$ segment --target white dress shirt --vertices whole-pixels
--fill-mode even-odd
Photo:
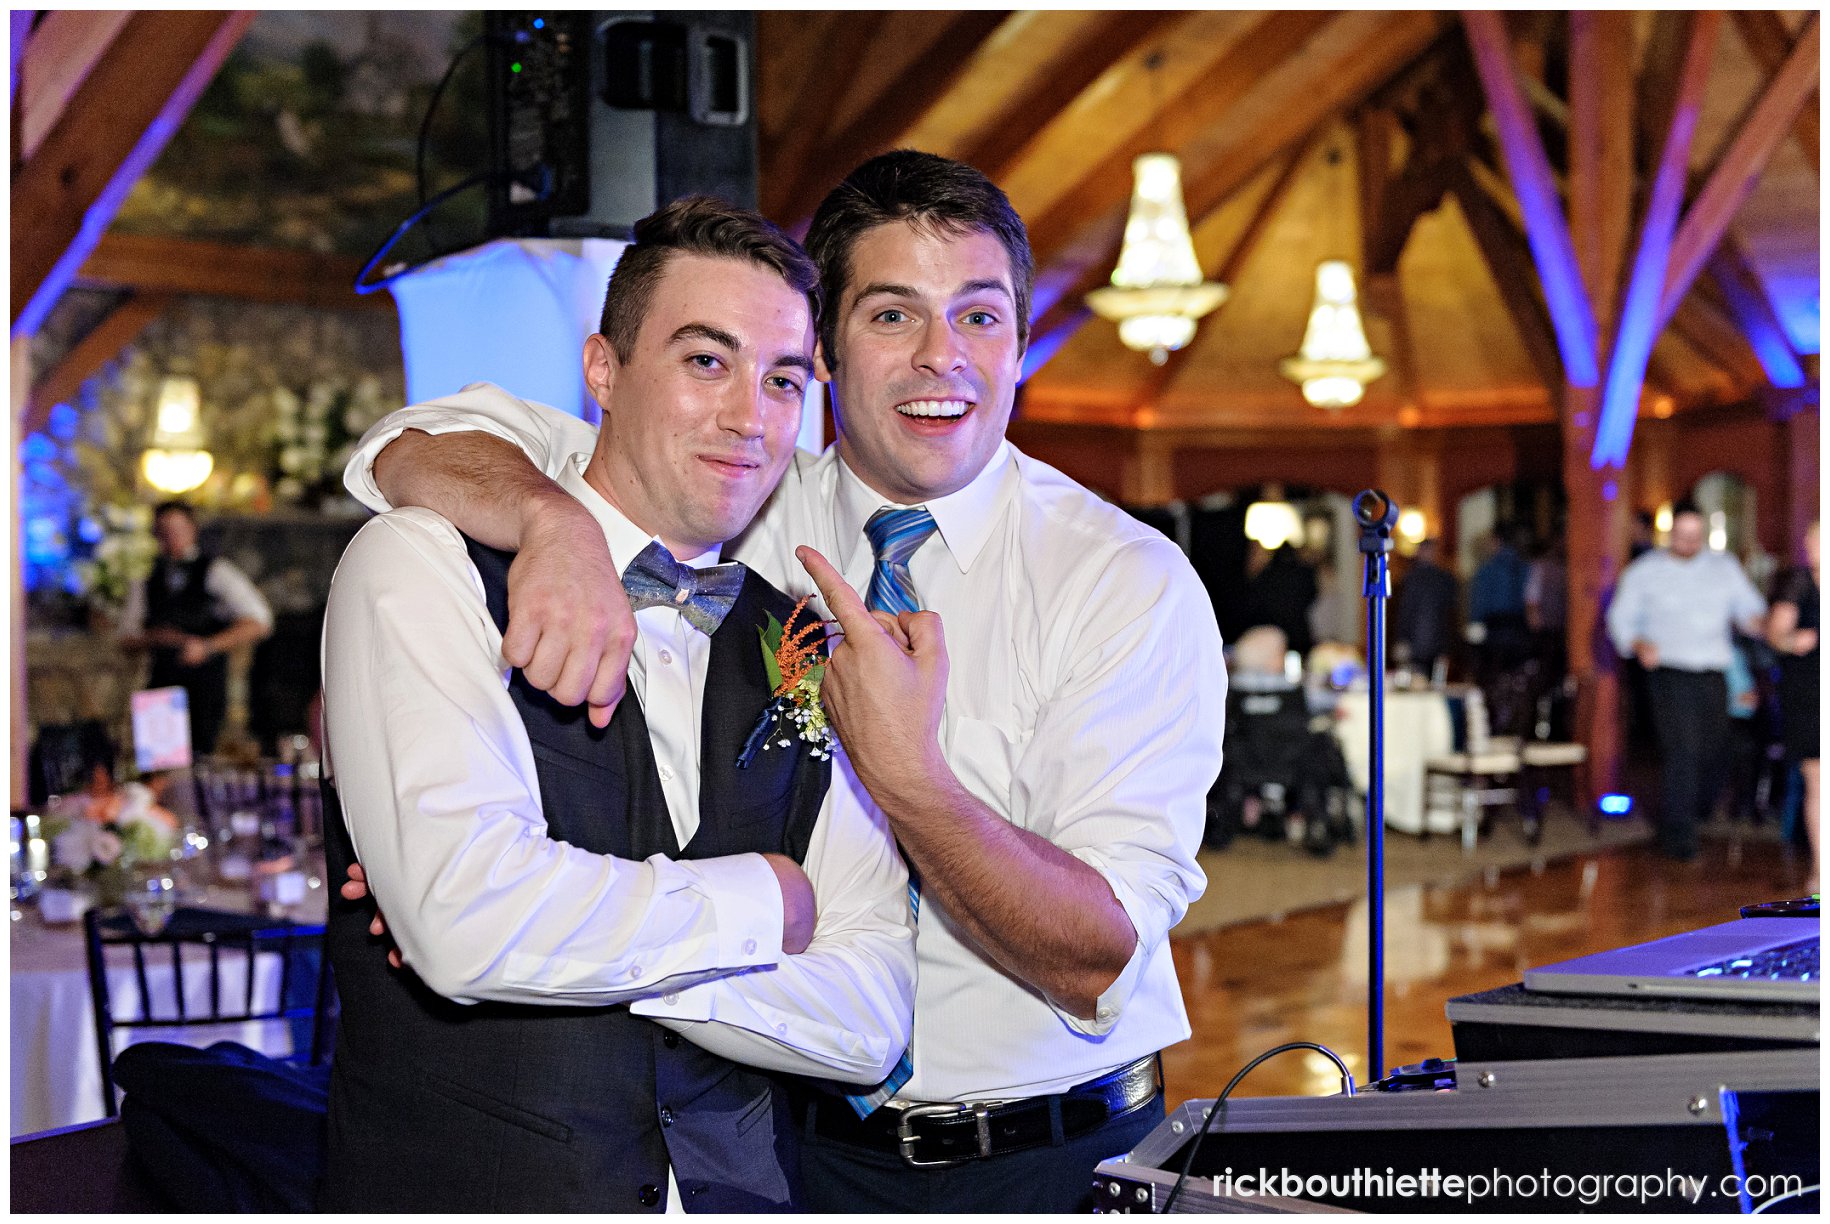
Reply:
[[[1005,445],[967,487],[927,505],[939,529],[908,562],[921,601],[945,621],[951,668],[941,734],[947,762],[965,786],[1000,815],[1085,861],[1105,878],[1135,927],[1138,942],[1130,962],[1098,1002],[1094,1021],[1081,1021],[992,963],[964,941],[937,900],[925,896],[918,926],[914,1075],[898,1099],[912,1101],[1009,1099],[1060,1091],[1190,1036],[1166,936],[1206,884],[1196,859],[1205,820],[1205,797],[1220,766],[1226,682],[1220,637],[1206,592],[1175,545],[1053,469]],[[808,543],[825,554],[860,592],[867,586],[873,558],[862,525],[883,502],[829,450],[818,457],[800,452],[762,514],[727,551],[792,595],[814,591],[792,550]],[[376,509],[387,506],[369,472],[373,457],[402,430],[482,429],[516,444],[549,474],[562,474],[569,457],[592,449],[595,432],[577,419],[480,383],[451,398],[396,411],[371,429],[344,476],[351,493]]]
[[[886,1075],[907,1041],[915,969],[903,866],[881,814],[859,801],[864,792],[840,753],[804,865],[818,905],[815,933],[806,953],[782,955],[782,901],[774,873],[759,854],[676,862],[658,854],[640,863],[583,851],[547,836],[530,742],[509,693],[498,632],[462,538],[445,519],[410,508],[383,515],[362,527],[338,567],[327,610],[324,655],[327,746],[358,858],[409,966],[436,992],[463,1002],[493,1000],[571,1005],[625,1003],[713,1052],[753,1066],[863,1083]],[[628,699],[642,702],[673,826],[684,845],[698,825],[698,727],[710,641],[668,607],[640,612]],[[567,465],[561,480],[600,521],[619,564],[626,564],[650,541]],[[713,564],[715,552],[687,562]]]
[[[272,628],[273,615],[269,604],[252,581],[237,567],[226,559],[218,557],[213,560],[205,575],[204,588],[211,601],[214,615],[231,622],[243,619],[254,619],[266,629]],[[129,589],[116,630],[119,636],[136,636],[144,630],[148,603],[146,585],[150,579],[133,583]]]
[[[1666,549],[1656,549],[1634,560],[1623,572],[1605,620],[1610,637],[1620,655],[1632,655],[1634,640],[1648,640],[1658,648],[1660,667],[1697,671],[1727,671],[1733,655],[1732,629],[1737,626],[1750,631],[1767,606],[1733,555],[1707,549],[1685,559]]]

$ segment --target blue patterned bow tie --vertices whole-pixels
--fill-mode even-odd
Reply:
[[[732,606],[743,583],[745,567],[735,562],[698,570],[679,563],[659,541],[652,541],[626,568],[621,579],[633,611],[659,606],[675,608],[693,626],[709,636],[715,633]]]

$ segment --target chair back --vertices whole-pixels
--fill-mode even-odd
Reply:
[[[293,1024],[295,1050],[308,1043],[310,1061],[315,1065],[328,1058],[335,1003],[328,958],[324,954],[324,927],[253,915],[179,907],[159,934],[147,935],[121,910],[89,910],[84,916],[86,951],[106,1117],[116,1116],[117,1106],[112,1067],[116,1029],[172,1029],[284,1020]],[[133,1015],[119,1014],[110,987],[104,949],[123,945],[131,950],[133,979],[139,1000]],[[270,953],[280,956],[279,986],[270,996],[258,989],[257,956]],[[147,962],[169,961],[172,987],[169,995],[153,990]],[[241,981],[224,983],[224,951],[245,957]],[[200,1005],[195,983],[206,980],[209,985]]]

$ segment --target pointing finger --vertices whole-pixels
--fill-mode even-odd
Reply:
[[[885,632],[875,621],[861,599],[832,565],[816,550],[807,546],[796,548],[796,556],[819,589],[828,608],[849,639],[870,631]]]

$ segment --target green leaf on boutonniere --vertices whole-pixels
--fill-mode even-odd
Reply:
[[[771,614],[767,614],[767,627],[758,629],[767,678],[772,692],[781,687],[782,677],[776,654],[782,640],[784,630],[780,622]]]
[[[809,669],[802,683],[810,685],[817,692],[822,684],[825,670],[825,665],[815,665]]]

